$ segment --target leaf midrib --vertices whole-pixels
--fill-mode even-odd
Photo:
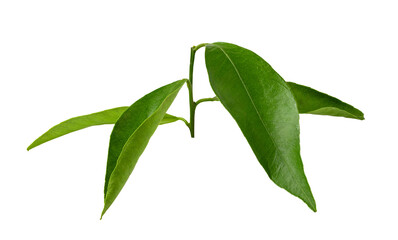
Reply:
[[[281,153],[280,149],[277,147],[275,141],[270,133],[267,128],[266,125],[262,119],[258,110],[255,104],[254,103],[252,98],[244,82],[243,83],[243,79],[240,74],[234,63],[227,53],[219,46],[214,44],[211,44],[219,48],[225,55],[230,62],[233,67],[247,94],[262,124],[264,128],[270,137],[271,140],[276,150],[276,152],[280,154],[280,156],[284,156]],[[282,161],[286,164],[291,172],[293,172],[292,169],[291,165],[282,157]],[[301,184],[297,184],[299,185],[302,192],[306,195],[309,200],[311,199],[306,191],[305,192]],[[275,153],[274,159],[276,158],[276,154]],[[296,181],[295,181],[296,183],[298,182]]]

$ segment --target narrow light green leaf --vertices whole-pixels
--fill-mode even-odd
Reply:
[[[119,107],[111,109],[86,115],[75,117],[62,122],[55,126],[50,129],[33,142],[27,149],[28,151],[31,149],[51,140],[76,131],[92,126],[108,124],[114,124],[124,112],[129,107]],[[180,120],[184,121],[185,119],[168,114],[166,114],[160,123],[160,125],[174,122]]]
[[[75,131],[77,131],[91,126],[107,124],[114,124],[117,120],[128,107],[119,107],[87,115],[75,117],[65,121],[53,127],[46,132],[33,142],[27,149],[27,151],[37,146],[54,139]]]
[[[170,106],[175,98],[178,92],[187,80],[180,80],[162,87],[146,95],[137,101],[126,110],[116,123],[112,132],[110,141],[107,166],[104,191],[104,207],[101,218],[117,197],[133,170],[138,160],[156,129],[165,115],[167,110]]]
[[[298,109],[300,113],[316,114],[320,115],[324,115],[337,116],[362,120],[364,120],[364,115],[361,111],[346,103],[338,99],[308,87],[291,82],[287,82],[296,100]]]
[[[286,83],[272,68],[267,62],[251,51],[235,45],[226,43],[214,43],[206,46],[205,59],[211,85],[216,95],[235,120],[249,143],[258,160],[269,176],[276,184],[304,201],[312,210],[316,212],[316,204],[305,175],[300,155],[299,134],[299,115],[294,97]]]

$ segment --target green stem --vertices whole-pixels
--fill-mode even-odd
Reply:
[[[214,97],[212,98],[206,98],[200,99],[196,101],[196,105],[198,105],[203,102],[218,101],[219,101],[219,98],[218,97]]]
[[[190,120],[189,124],[191,137],[194,138],[194,130],[195,110],[196,106],[193,98],[193,71],[194,65],[195,51],[193,46],[191,49],[190,59],[189,76],[187,83],[189,94],[190,115]]]
[[[194,46],[190,49],[193,49],[195,52],[201,48],[206,46],[207,45],[209,44],[207,43],[203,43],[196,46]]]
[[[193,95],[193,76],[194,64],[195,54],[198,49],[207,45],[207,43],[203,43],[196,46],[193,46],[191,49],[190,59],[189,76],[187,83],[189,94],[190,115],[190,120],[189,125],[191,136],[193,138],[194,138],[195,116],[195,112],[197,104],[194,100]]]
[[[181,117],[177,117],[178,119],[184,122],[186,126],[190,129],[190,125],[186,119]]]

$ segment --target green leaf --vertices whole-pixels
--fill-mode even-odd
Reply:
[[[129,107],[119,107],[111,109],[86,115],[75,117],[67,120],[53,127],[46,132],[33,142],[26,150],[29,150],[42,144],[49,141],[67,134],[76,131],[92,126],[107,124],[114,124],[119,118]],[[185,119],[168,114],[166,114],[162,120],[160,124],[165,124],[174,122],[178,120],[184,121]]]
[[[316,114],[320,115],[324,115],[337,116],[362,120],[364,120],[364,115],[361,111],[346,103],[338,99],[308,87],[291,82],[287,82],[296,100],[297,106],[300,113]]]
[[[116,123],[112,132],[110,141],[104,191],[104,207],[101,218],[117,197],[133,170],[140,156],[143,152],[153,134],[168,110],[180,89],[187,80],[180,80],[162,87],[146,95],[137,101],[126,110]]]
[[[267,62],[251,51],[232,44],[220,42],[206,45],[205,59],[211,85],[216,95],[235,120],[246,138],[258,160],[269,176],[276,184],[304,201],[312,210],[316,212],[316,204],[305,175],[300,155],[299,136],[299,115],[294,97],[286,83],[272,68]]]
[[[27,151],[37,146],[54,139],[72,132],[80,130],[91,126],[107,124],[114,124],[117,120],[128,107],[119,107],[87,115],[72,118],[61,123],[53,127],[46,132],[33,142],[27,149]]]

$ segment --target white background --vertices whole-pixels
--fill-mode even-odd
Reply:
[[[397,7],[393,1],[186,1],[34,1],[2,0],[0,4],[0,150],[0,239],[7,239],[306,239],[397,239],[398,211],[397,102],[398,60]],[[314,213],[300,200],[273,184],[261,167],[234,121],[219,103],[205,103],[197,109],[197,138],[191,139],[187,128],[181,122],[159,127],[123,190],[103,219],[99,220],[103,202],[103,186],[109,137],[111,126],[92,127],[60,138],[27,152],[26,147],[50,127],[68,118],[119,106],[129,105],[147,93],[170,82],[187,77],[190,47],[201,42],[227,41],[251,49],[265,59],[287,80],[310,86],[354,105],[365,113],[365,121],[323,116],[301,115],[301,148],[305,170],[317,203],[318,212]],[[197,54],[195,73],[195,99],[214,96],[208,83],[203,54],[201,49]],[[187,90],[184,86],[169,113],[188,118]]]

